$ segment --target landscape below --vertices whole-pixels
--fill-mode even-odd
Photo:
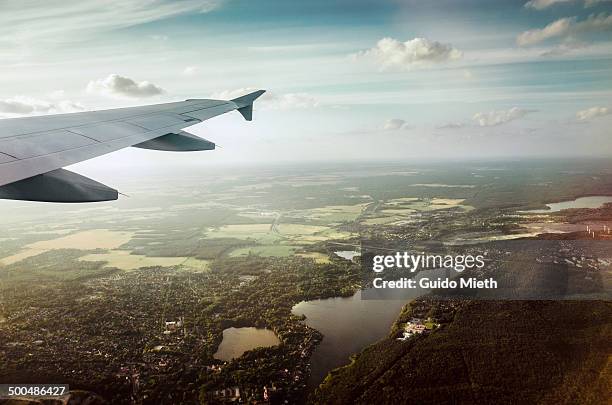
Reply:
[[[609,396],[608,343],[612,337],[612,308],[609,301],[570,302],[538,301],[513,302],[417,299],[410,302],[383,334],[383,340],[354,355],[349,365],[331,372],[317,390],[309,382],[312,355],[324,337],[291,310],[301,302],[325,298],[353,296],[365,283],[358,257],[344,252],[359,252],[363,240],[427,242],[436,241],[445,246],[470,245],[474,250],[493,241],[522,238],[553,239],[587,239],[586,226],[599,230],[596,239],[608,239],[603,226],[612,226],[612,205],[545,212],[546,204],[592,195],[612,196],[612,170],[603,161],[537,161],[420,166],[385,165],[267,168],[221,173],[206,184],[186,174],[113,203],[90,206],[51,206],[45,213],[28,204],[13,207],[14,214],[0,217],[0,367],[0,383],[62,381],[76,390],[74,395],[91,395],[98,403],[132,403],[132,394],[145,404],[165,402],[214,403],[235,399],[297,403],[368,403],[429,402],[452,397],[456,403],[487,402],[500,397],[510,402],[520,397],[543,403],[593,402]],[[275,334],[238,357],[216,355],[228,330],[255,328]],[[609,290],[611,257],[587,275]],[[424,332],[398,340],[410,325],[422,323]],[[583,270],[574,259],[571,271],[579,275]]]

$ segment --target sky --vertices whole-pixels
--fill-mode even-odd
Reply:
[[[221,149],[191,155],[128,149],[75,166],[83,172],[151,166],[245,164],[262,162],[473,159],[490,158],[611,156],[612,150],[612,1],[600,0],[445,1],[375,0],[173,0],[49,1],[0,0],[0,117],[5,118],[150,104],[194,98],[232,98],[260,88],[269,91],[255,104],[254,121],[246,123],[237,112],[217,117],[188,130],[220,145]]]

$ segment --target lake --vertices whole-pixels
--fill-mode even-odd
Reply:
[[[334,254],[335,254],[339,257],[352,261],[355,257],[360,256],[360,252],[358,251],[335,251]]]
[[[549,209],[545,209],[522,211],[528,213],[546,213],[557,212],[565,209],[580,208],[598,208],[602,206],[606,203],[612,202],[612,196],[590,196],[586,197],[581,197],[574,200],[546,204]]]
[[[360,290],[350,297],[339,297],[300,302],[291,309],[295,315],[306,315],[305,324],[323,333],[323,339],[314,351],[311,357],[311,374],[308,384],[311,389],[316,388],[330,371],[334,369],[349,363],[351,355],[359,353],[366,347],[380,340],[388,335],[403,306],[411,300],[424,295],[430,291],[419,289],[378,289],[370,288],[365,290]],[[428,269],[415,274],[414,279],[418,280],[423,277],[428,277],[434,279],[438,277],[453,277],[460,273],[452,273],[445,269]]]
[[[313,353],[311,359],[312,371],[309,383],[310,387],[316,387],[330,370],[349,363],[349,357],[355,353],[359,353],[362,349],[386,336],[407,300],[362,300],[360,290],[354,296],[346,298],[333,298],[301,302],[292,309],[292,313],[306,316],[305,323],[321,332],[325,336]]]
[[[247,351],[260,347],[267,347],[279,345],[280,341],[273,331],[267,329],[251,327],[236,328],[232,327],[223,331],[223,339],[216,352],[214,358],[225,361],[229,361],[240,356]]]

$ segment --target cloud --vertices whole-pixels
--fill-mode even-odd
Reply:
[[[529,8],[538,10],[542,10],[560,3],[566,3],[575,1],[573,0],[531,0],[524,4],[524,8]],[[595,6],[600,3],[612,0],[584,0],[584,7],[587,8]]]
[[[583,121],[590,120],[594,118],[608,115],[612,114],[612,110],[606,107],[599,107],[595,106],[585,110],[577,111],[576,116],[579,121]]]
[[[599,4],[599,3],[612,1],[612,0],[585,0],[585,8],[592,7],[593,7]]]
[[[547,57],[551,57],[563,55],[573,52],[577,50],[588,48],[590,44],[580,41],[578,41],[572,38],[567,38],[566,40],[550,49],[540,54],[540,56]]]
[[[355,59],[366,58],[373,58],[384,69],[396,68],[403,69],[408,69],[415,66],[427,65],[452,61],[460,59],[464,53],[454,48],[449,44],[444,44],[437,41],[431,41],[425,38],[416,38],[404,42],[391,38],[386,37],[378,41],[375,47],[365,50],[353,55]]]
[[[462,71],[462,75],[464,79],[469,80],[473,79],[474,78],[474,74],[469,70],[465,69]]]
[[[385,130],[390,131],[402,129],[407,129],[408,127],[405,120],[397,118],[391,118],[393,119],[389,119],[384,123],[383,128]]]
[[[61,113],[81,111],[85,108],[79,103],[68,100],[61,100],[53,102],[24,96],[16,96],[12,98],[0,100],[0,112],[12,117],[20,116],[44,114],[49,113]]]
[[[182,74],[188,76],[192,76],[199,72],[199,68],[196,66],[188,66],[183,69]]]
[[[612,15],[608,15],[601,13],[590,15],[586,20],[578,21],[576,17],[570,17],[562,18],[551,23],[541,29],[535,29],[526,31],[518,35],[516,41],[519,46],[528,46],[536,44],[552,38],[565,38],[586,33],[597,32],[603,32],[612,30]]]
[[[538,10],[541,10],[549,7],[559,3],[566,3],[574,0],[531,0],[524,4],[525,9],[526,8],[530,8]]]
[[[493,111],[487,112],[481,112],[477,113],[473,116],[473,120],[481,127],[496,126],[512,121],[519,119],[532,112],[535,112],[535,110],[531,110],[523,109],[517,107],[513,107],[508,110]]]
[[[137,82],[129,78],[115,74],[112,74],[105,78],[89,82],[87,86],[87,92],[113,96],[122,96],[136,98],[141,98],[150,97],[162,94],[166,91],[158,86],[150,82],[146,81]]]
[[[306,93],[289,93],[279,94],[272,91],[266,91],[257,101],[258,105],[265,109],[285,110],[294,109],[305,109],[318,107],[320,103],[315,97]],[[252,87],[246,87],[248,88],[243,88],[215,93],[210,96],[214,99],[230,100],[260,89]]]
[[[542,29],[535,29],[526,31],[518,35],[516,41],[519,46],[526,46],[538,43],[550,38],[566,35],[569,33],[571,25],[574,24],[575,17],[566,17],[552,22]]]
[[[212,11],[221,5],[224,0],[99,0],[83,1],[49,0],[42,2],[30,0],[2,2],[2,13],[0,13],[0,37],[7,40],[26,41],[34,40],[63,39],[72,40],[100,32],[129,27],[169,18],[188,13],[204,13]]]
[[[442,125],[436,127],[436,129],[457,129],[464,128],[466,125],[464,123],[458,122],[454,122],[456,123],[449,123]]]

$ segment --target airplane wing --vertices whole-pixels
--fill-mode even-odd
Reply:
[[[136,107],[0,120],[0,199],[7,199],[50,202],[91,202],[115,200],[119,197],[117,190],[65,169],[63,167],[128,147],[170,151],[198,151],[215,149],[214,143],[183,131],[182,129],[219,115],[235,110],[239,111],[247,121],[251,121],[253,101],[266,91],[260,90],[229,101],[204,99],[190,99],[185,101]]]

